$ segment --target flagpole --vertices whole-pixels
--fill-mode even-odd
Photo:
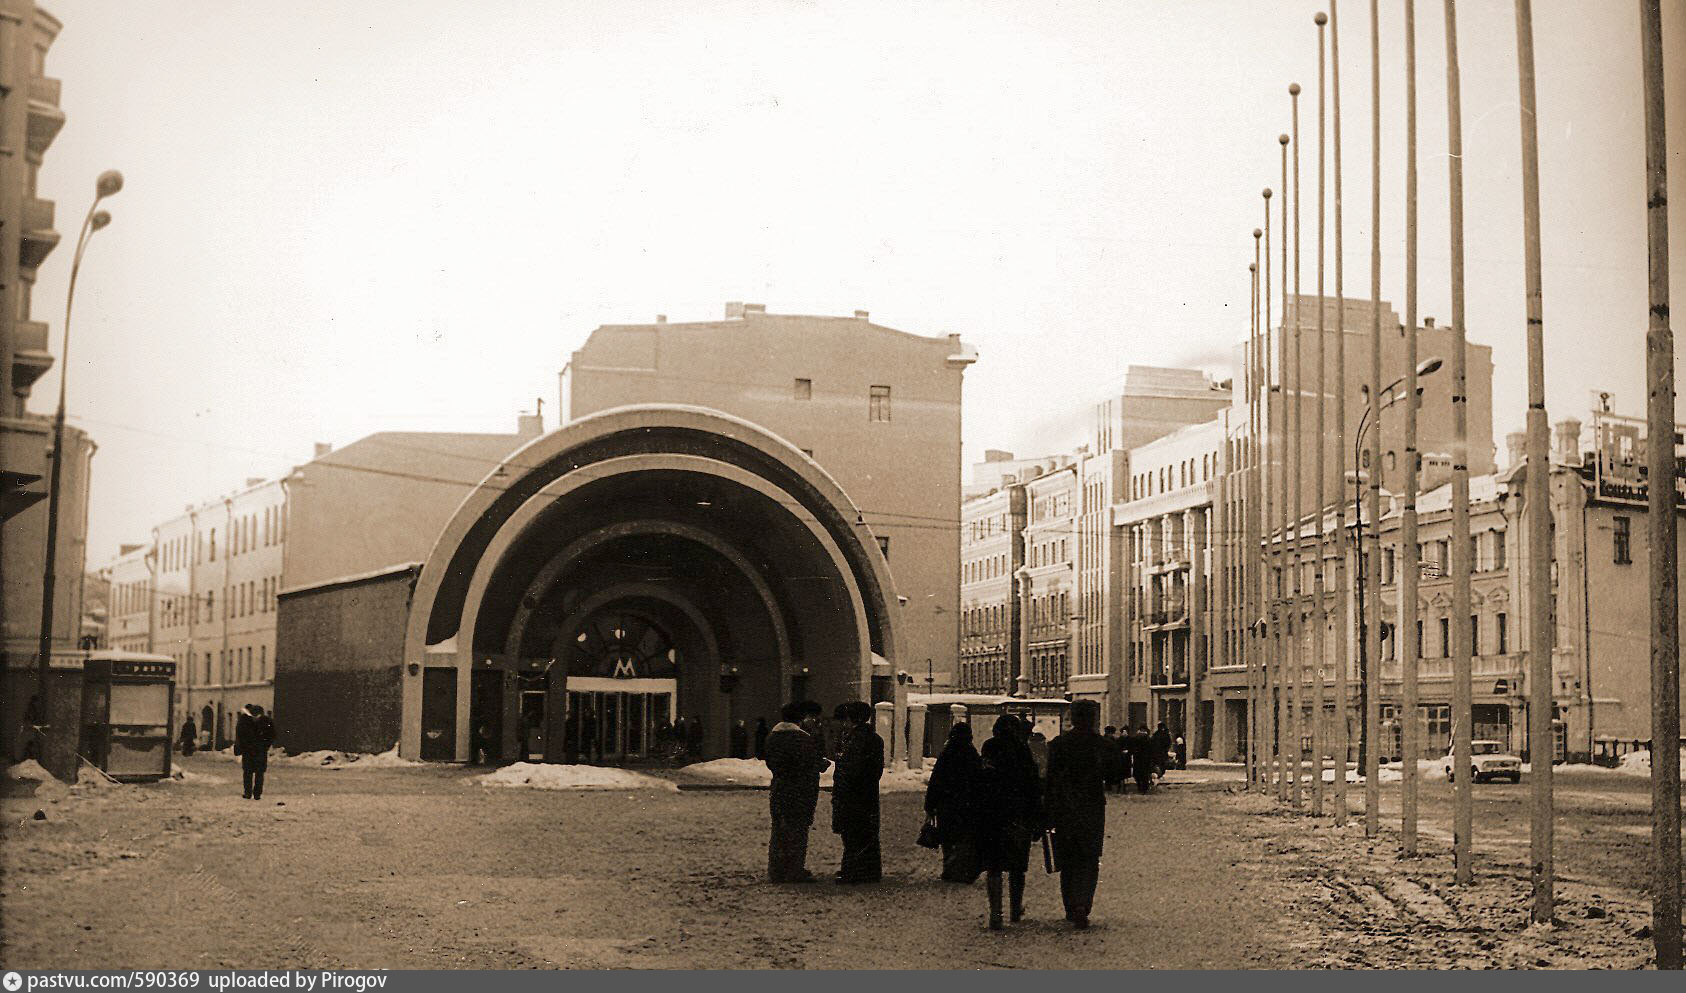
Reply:
[[[1400,546],[1402,573],[1399,588],[1401,621],[1399,637],[1402,678],[1401,733],[1402,797],[1401,856],[1416,857],[1418,850],[1418,760],[1421,756],[1417,673],[1419,652],[1417,592],[1420,568],[1417,541],[1417,473],[1418,469],[1416,376],[1417,356],[1417,204],[1415,48],[1414,0],[1404,0],[1406,79],[1406,312],[1404,332],[1406,349],[1405,470]]]
[[[1303,754],[1301,723],[1304,695],[1305,640],[1304,636],[1305,600],[1302,578],[1301,530],[1304,518],[1304,471],[1303,448],[1304,423],[1302,401],[1303,390],[1301,289],[1300,274],[1300,148],[1298,102],[1301,87],[1294,82],[1289,88],[1292,109],[1293,207],[1293,338],[1294,345],[1293,422],[1293,478],[1292,555],[1293,575],[1291,617],[1293,639],[1288,682],[1292,696],[1289,725],[1290,735],[1290,799],[1293,809],[1300,810],[1303,800],[1299,773]]]
[[[1346,450],[1346,332],[1344,320],[1341,123],[1337,0],[1330,0],[1331,105],[1333,126],[1333,193],[1336,366],[1335,452],[1337,465],[1342,467],[1335,505],[1336,575],[1334,586],[1337,593],[1337,654],[1335,668],[1335,783],[1335,825],[1345,826],[1348,813],[1346,770],[1347,755],[1350,749],[1348,668],[1350,663],[1347,565],[1348,547],[1345,512],[1344,457]]]
[[[1313,590],[1310,610],[1312,698],[1308,713],[1312,743],[1312,814],[1320,817],[1324,813],[1323,753],[1325,744],[1323,731],[1326,690],[1324,667],[1327,646],[1324,589],[1325,544],[1324,523],[1326,425],[1326,328],[1324,294],[1326,224],[1325,195],[1326,14],[1320,11],[1313,16],[1317,29],[1318,71],[1317,224],[1316,271],[1317,301],[1317,386],[1313,497],[1314,513],[1312,556]]]
[[[1379,422],[1382,384],[1380,295],[1381,267],[1381,202],[1379,0],[1371,0],[1372,159],[1371,288],[1370,420],[1369,515],[1374,533],[1368,558],[1364,556],[1362,539],[1359,543],[1359,555],[1366,588],[1376,595],[1378,607],[1365,629],[1366,662],[1364,674],[1365,808],[1365,837],[1378,838],[1380,797],[1379,778],[1381,662],[1380,551],[1381,428]]]

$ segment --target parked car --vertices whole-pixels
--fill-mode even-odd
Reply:
[[[1472,782],[1479,782],[1485,779],[1508,779],[1513,783],[1519,783],[1521,778],[1520,759],[1506,750],[1504,743],[1491,740],[1476,740],[1471,743]],[[1445,764],[1445,772],[1449,782],[1454,780],[1452,751],[1449,747]]]

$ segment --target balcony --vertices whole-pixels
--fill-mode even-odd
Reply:
[[[1187,686],[1188,682],[1188,668],[1186,662],[1178,660],[1168,664],[1161,663],[1151,667],[1149,673],[1149,685],[1155,688],[1166,688]]]
[[[54,229],[55,205],[53,201],[30,198],[24,202],[22,240],[19,259],[20,268],[37,269],[41,263],[59,242],[61,236]]]

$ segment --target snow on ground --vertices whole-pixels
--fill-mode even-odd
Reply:
[[[666,791],[678,791],[678,785],[671,781],[621,768],[596,766],[518,762],[491,773],[475,777],[476,781],[486,786],[517,787],[552,790],[607,790],[648,789]]]
[[[332,750],[316,750],[293,756],[284,756],[271,760],[291,765],[299,765],[336,770],[398,768],[419,766],[424,763],[400,758],[396,744],[385,752],[375,754],[348,752]]]
[[[42,782],[52,778],[51,774],[34,759],[27,759],[6,768],[5,777],[12,780]]]
[[[767,787],[771,781],[771,774],[762,760],[750,759],[723,758],[684,766],[680,771],[684,778],[695,778],[715,782],[750,787]],[[927,762],[921,770],[887,769],[880,781],[880,791],[886,793],[924,790],[929,780],[931,763]],[[819,782],[823,789],[833,786],[833,770],[829,769],[821,774]]]
[[[1639,750],[1627,754],[1622,757],[1617,768],[1619,772],[1630,775],[1648,777],[1652,774],[1651,755],[1650,750]],[[1680,759],[1682,767],[1686,767],[1686,747],[1682,747]]]
[[[227,782],[221,777],[188,770],[179,765],[172,765],[171,773],[168,781],[175,782],[205,785],[219,785]]]

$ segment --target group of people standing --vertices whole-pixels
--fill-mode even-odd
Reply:
[[[981,749],[974,749],[970,724],[955,724],[934,766],[924,802],[943,855],[943,880],[968,885],[981,874],[985,877],[990,929],[1003,928],[1003,880],[1005,876],[1008,922],[1023,919],[1025,886],[1032,845],[1041,838],[1048,870],[1058,872],[1066,918],[1079,929],[1088,927],[1105,835],[1105,785],[1116,776],[1121,752],[1097,731],[1100,707],[1092,701],[1077,701],[1071,708],[1071,728],[1047,744],[1044,772],[1031,749],[1032,729],[1028,722],[1012,714],[999,715]]]
[[[771,828],[768,861],[768,877],[774,883],[810,883],[818,880],[806,867],[808,837],[818,802],[820,775],[832,766],[823,746],[822,707],[811,701],[787,704],[765,739],[765,761],[772,775],[770,794]],[[879,783],[884,770],[884,739],[872,728],[873,708],[861,700],[838,705],[833,716],[843,726],[832,794],[832,831],[842,836],[843,854],[835,882],[845,884],[872,883],[883,878],[879,837]]]
[[[1032,845],[1042,838],[1049,869],[1060,873],[1065,916],[1078,928],[1088,927],[1105,835],[1105,785],[1115,777],[1121,751],[1099,733],[1099,706],[1090,700],[1072,704],[1070,729],[1047,744],[1045,764],[1033,754],[1031,725],[1015,715],[998,716],[981,750],[974,748],[971,725],[957,723],[934,767],[924,803],[943,852],[943,879],[968,884],[985,875],[991,929],[1024,918],[1026,881]],[[811,701],[787,705],[765,740],[765,760],[771,773],[768,877],[774,883],[810,883],[817,878],[805,868],[808,837],[818,802],[820,775],[831,766],[823,745],[822,708]],[[884,741],[874,729],[872,705],[859,701],[839,705],[833,716],[844,726],[833,779],[832,830],[841,836],[843,848],[837,883],[871,883],[883,878],[879,836],[879,783],[884,770]]]
[[[1169,769],[1186,767],[1186,751],[1181,736],[1173,737],[1166,723],[1161,722],[1151,734],[1142,726],[1120,729],[1110,725],[1105,728],[1103,738],[1117,753],[1117,759],[1106,785],[1109,790],[1123,794],[1127,782],[1133,779],[1140,793],[1149,793],[1156,779],[1162,778]]]

